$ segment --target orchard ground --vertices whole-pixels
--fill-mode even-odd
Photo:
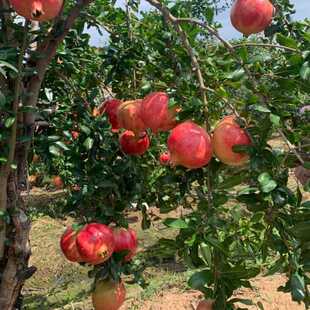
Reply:
[[[59,247],[59,239],[66,226],[74,222],[74,218],[70,216],[64,218],[58,210],[64,195],[62,191],[50,192],[41,189],[35,188],[30,193],[28,204],[34,219],[31,235],[31,239],[33,255],[31,259],[31,264],[35,265],[38,269],[37,273],[26,284],[24,291],[25,304],[24,309],[29,310],[73,309],[86,310],[93,309],[89,296],[92,280],[87,277],[87,269],[76,264],[69,263],[62,254]],[[140,243],[140,255],[147,259],[149,265],[144,274],[149,285],[144,291],[137,285],[127,285],[127,296],[125,305],[120,310],[167,310],[172,308],[177,310],[194,309],[201,297],[201,293],[189,289],[186,282],[192,272],[186,271],[182,264],[178,263],[167,247],[163,251],[156,243],[161,238],[173,238],[176,231],[166,228],[162,223],[162,218],[175,216],[188,211],[180,207],[167,215],[160,214],[156,208],[151,210],[153,221],[152,229],[141,231],[141,219],[140,212],[131,211],[127,214],[132,227],[137,230]],[[304,306],[292,302],[289,294],[277,292],[277,288],[285,283],[285,275],[275,275],[268,277],[259,276],[252,281],[253,291],[246,289],[241,289],[236,292],[236,297],[252,299],[256,303],[261,302],[266,310],[293,310],[304,309]],[[290,187],[297,186],[292,176],[290,180]],[[251,310],[260,309],[256,306],[247,306]],[[309,199],[309,194],[304,193],[304,199]]]

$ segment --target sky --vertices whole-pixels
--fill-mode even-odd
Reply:
[[[220,30],[221,35],[226,39],[236,39],[241,37],[241,34],[233,28],[230,22],[229,13],[229,9],[220,14],[216,17],[216,21],[220,22],[223,26]],[[295,6],[296,13],[292,17],[297,20],[306,18],[306,17],[310,18],[310,0],[290,0]],[[107,41],[108,36],[106,32],[102,37],[94,27],[86,31],[91,34],[91,45],[98,46],[103,46]],[[141,0],[140,10],[145,11],[150,10],[151,6],[144,0]],[[117,0],[116,5],[122,7],[124,7],[125,0]]]

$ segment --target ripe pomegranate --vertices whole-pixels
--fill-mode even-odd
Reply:
[[[80,134],[80,133],[81,132],[77,131],[72,130],[71,133],[72,138],[73,140],[77,140]]]
[[[125,154],[132,155],[141,155],[145,153],[149,147],[150,145],[150,141],[148,136],[145,132],[141,133],[137,136],[131,131],[127,130],[126,131],[122,133],[119,139],[119,142],[122,150]]]
[[[60,242],[60,246],[63,253],[68,260],[72,262],[83,262],[83,260],[77,248],[76,241],[76,237],[78,232],[72,229],[72,227],[68,227],[62,236]]]
[[[52,179],[52,183],[56,188],[57,189],[61,189],[65,186],[64,185],[62,178],[59,176],[53,176]]]
[[[170,154],[167,152],[163,153],[160,156],[159,160],[162,166],[163,165],[169,165],[170,161]]]
[[[140,115],[141,105],[142,100],[138,99],[139,100],[126,101],[119,105],[118,109],[117,110],[117,118],[120,126],[125,129],[128,130],[132,131],[137,135],[146,129],[146,127]]]
[[[115,99],[108,99],[103,105],[105,110],[103,110],[107,113],[109,121],[112,127],[112,131],[114,132],[118,132],[118,128],[119,130],[121,127],[119,123],[117,115],[118,111],[118,108],[122,102],[121,100]]]
[[[175,117],[176,109],[169,110],[168,106],[169,102],[169,98],[167,94],[163,92],[153,92],[145,97],[142,102],[141,107],[141,117],[147,128],[150,128],[155,134],[159,131],[165,131],[169,130],[175,126]]]
[[[63,0],[9,0],[14,10],[20,15],[30,20],[34,20],[42,22],[54,19],[60,12],[62,8],[63,4]]]
[[[232,25],[239,31],[244,34],[248,35],[261,32],[271,23],[275,9],[271,2],[268,0],[236,0],[233,5],[231,11],[230,16]]]
[[[227,117],[220,121],[214,130],[212,141],[214,152],[218,159],[224,163],[228,165],[235,166],[239,166],[244,164],[248,161],[249,157],[247,154],[234,152],[232,148],[236,145],[250,145],[251,141],[248,135],[245,130],[238,125],[235,120],[235,116],[232,115]]]
[[[81,256],[85,262],[95,265],[102,263],[109,259],[113,253],[115,245],[114,239],[113,232],[111,228],[103,224],[95,223],[90,223],[85,226],[78,234],[76,238],[76,242],[78,250]]]
[[[197,310],[213,310],[213,305],[214,301],[212,300],[204,300],[200,301],[196,309]]]
[[[191,121],[187,121],[178,125],[172,130],[167,143],[171,158],[170,161],[172,165],[181,165],[187,168],[192,169],[200,168],[208,164],[212,156],[212,148],[210,136],[208,134],[203,128]]]
[[[92,294],[92,299],[93,305],[95,310],[117,310],[121,307],[125,300],[126,294],[126,290],[123,281],[117,282],[109,279],[107,280],[101,280],[96,283],[94,292]]]
[[[126,250],[130,252],[124,257],[124,261],[127,262],[131,260],[135,255],[137,251],[138,243],[136,232],[133,229],[129,228],[128,229],[122,228],[116,228],[113,230],[115,242],[115,247],[114,252],[120,252]]]

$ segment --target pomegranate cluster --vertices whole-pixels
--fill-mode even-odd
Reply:
[[[117,132],[121,129],[125,129],[120,134],[119,138],[120,148],[125,154],[132,155],[143,155],[150,146],[150,139],[147,133],[148,128],[155,134],[166,131],[170,131],[167,143],[168,151],[159,155],[159,162],[164,166],[182,166],[189,169],[198,169],[208,164],[214,154],[219,160],[228,165],[235,166],[239,166],[245,164],[249,158],[247,154],[234,152],[233,148],[237,145],[250,145],[250,139],[246,131],[240,127],[236,121],[236,117],[232,115],[226,117],[218,123],[214,130],[212,138],[206,130],[191,120],[184,121],[178,124],[175,117],[180,110],[179,108],[169,108],[169,98],[167,94],[163,92],[154,92],[141,99],[127,101],[123,102],[117,99],[110,99],[103,103],[101,107],[92,114],[96,116],[106,113],[113,132]]]
[[[123,262],[128,262],[136,255],[138,244],[136,232],[132,229],[121,228],[117,227],[113,229],[106,225],[98,223],[91,223],[78,230],[74,230],[73,227],[68,227],[62,236],[60,242],[60,246],[63,253],[68,260],[72,262],[87,263],[93,265],[101,264],[105,262],[115,253],[126,251],[129,252],[123,257]],[[126,290],[122,280],[117,281],[111,278],[97,280],[95,283],[95,288],[92,294],[92,300],[95,310],[118,310],[124,302],[126,294]]]

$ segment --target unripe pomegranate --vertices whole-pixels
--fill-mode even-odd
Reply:
[[[200,301],[196,309],[197,310],[213,310],[213,305],[214,301],[209,299],[210,300],[204,300]]]
[[[83,262],[83,260],[79,252],[78,251],[76,243],[76,237],[78,232],[74,230],[70,227],[69,226],[62,236],[60,242],[60,246],[63,253],[68,260],[72,262]]]
[[[236,0],[233,5],[231,11],[230,16],[232,25],[239,31],[244,34],[248,35],[261,32],[271,23],[275,9],[271,2],[268,0]]]
[[[126,250],[130,252],[124,257],[124,261],[127,262],[131,260],[135,255],[137,251],[138,243],[136,232],[133,229],[129,228],[128,229],[122,228],[116,228],[113,230],[115,242],[115,247],[114,252],[120,252]]]
[[[125,154],[132,155],[141,155],[145,153],[149,147],[150,145],[150,141],[148,136],[145,132],[141,133],[137,136],[131,131],[127,130],[121,134],[119,140],[120,145],[122,150]]]
[[[103,104],[104,108],[104,111],[107,113],[109,121],[112,127],[112,131],[114,132],[118,132],[118,131],[121,127],[117,117],[118,109],[118,108],[122,102],[121,100],[115,99],[109,99]]]
[[[159,160],[162,166],[163,165],[169,165],[170,161],[170,154],[167,152],[163,153],[162,153],[159,158]]]
[[[76,242],[78,250],[83,260],[88,263],[95,265],[102,263],[109,259],[113,253],[115,245],[114,239],[113,232],[111,228],[103,224],[96,223],[92,223],[86,225],[78,234],[76,238]]]
[[[9,0],[14,10],[20,15],[30,20],[34,20],[42,22],[54,19],[55,17],[59,15],[63,5],[63,0]]]
[[[244,164],[248,161],[249,157],[246,153],[238,153],[233,151],[233,146],[238,145],[250,145],[251,141],[248,135],[245,130],[240,127],[235,120],[235,116],[232,115],[227,117],[220,121],[214,130],[213,135],[212,141],[214,152],[217,158],[224,163],[228,165],[235,166],[239,166]]]
[[[139,100],[126,101],[119,105],[117,112],[117,118],[120,126],[125,129],[128,130],[132,131],[137,135],[146,129],[146,127],[140,115],[141,105],[142,100],[138,99]]]
[[[187,121],[178,125],[172,130],[167,142],[170,155],[171,159],[170,160],[171,164],[176,165],[181,165],[187,168],[192,169],[200,168],[208,164],[212,156],[212,148],[210,136],[208,134],[203,128],[191,121]]]
[[[155,134],[159,131],[165,131],[169,130],[174,127],[176,122],[175,117],[176,109],[169,110],[168,106],[169,102],[169,98],[167,94],[163,92],[153,92],[144,98],[141,105],[141,117],[146,127],[151,129]]]
[[[117,310],[121,307],[125,300],[126,294],[126,290],[123,281],[117,282],[109,279],[107,280],[101,280],[96,283],[94,292],[92,294],[92,299],[93,305],[95,310]]]

